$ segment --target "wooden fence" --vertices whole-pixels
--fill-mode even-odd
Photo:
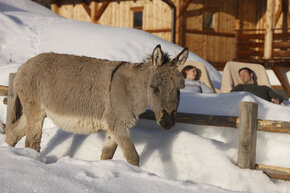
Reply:
[[[275,121],[263,120],[257,119],[258,115],[258,107],[257,103],[245,102],[241,102],[240,107],[240,116],[238,117],[224,116],[206,115],[187,113],[177,113],[176,118],[176,123],[195,124],[200,125],[217,126],[237,128],[239,129],[238,157],[237,165],[241,168],[245,168],[261,170],[269,176],[269,177],[274,178],[286,180],[290,180],[290,169],[273,166],[264,165],[255,163],[256,159],[256,141],[257,131],[273,132],[278,133],[283,133],[290,134],[290,122],[279,121]],[[7,109],[7,116],[6,123],[10,122],[9,121],[11,107],[11,103],[13,96],[13,81],[16,74],[9,74],[9,87],[0,85],[0,96],[8,96],[7,100],[2,101],[6,104],[8,104]],[[155,120],[155,114],[151,111],[146,111],[145,113],[141,114],[139,118],[144,119]]]
[[[238,158],[237,165],[241,168],[255,169],[260,170],[267,174],[269,177],[279,179],[286,180],[290,180],[290,168],[283,168],[274,166],[270,166],[261,164],[256,164],[256,141],[257,131],[280,133],[290,134],[290,122],[278,121],[273,121],[257,119],[258,115],[258,107],[257,103],[245,102],[240,102],[240,116],[238,117],[224,116],[206,115],[187,113],[177,113],[176,118],[177,123],[191,124],[213,126],[229,127],[234,128],[239,128]],[[145,113],[141,114],[139,118],[144,119],[151,120],[155,120],[155,114],[151,111],[146,111]]]

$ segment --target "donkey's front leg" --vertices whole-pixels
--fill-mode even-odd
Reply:
[[[117,146],[117,144],[109,132],[110,131],[107,131],[105,141],[103,145],[102,151],[101,160],[112,159],[116,150]]]
[[[133,165],[139,166],[139,156],[135,148],[135,147],[130,138],[129,133],[127,128],[123,127],[124,128],[114,128],[113,133],[114,138],[117,143],[120,147],[122,151],[125,158],[126,158],[127,162]]]

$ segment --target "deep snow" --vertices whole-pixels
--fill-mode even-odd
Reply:
[[[56,127],[50,120],[46,118],[44,126],[40,153],[24,148],[24,137],[14,148],[8,147],[5,142],[5,135],[0,134],[0,192],[129,192],[164,192],[168,193],[185,192],[218,192],[247,191],[257,193],[290,192],[290,185],[288,181],[272,180],[260,171],[241,169],[236,166],[237,154],[237,129],[230,128],[177,124],[170,131],[163,131],[152,121],[139,120],[136,127],[132,128],[131,133],[132,139],[140,156],[140,168],[129,165],[124,159],[119,147],[112,161],[100,161],[101,148],[104,138],[104,133],[99,133],[88,135],[77,135],[65,132]],[[139,62],[158,44],[173,57],[180,52],[182,48],[145,32],[133,29],[110,27],[65,19],[60,17],[43,7],[28,0],[0,0],[0,85],[7,85],[9,72],[16,72],[18,67],[28,59],[42,52],[50,52],[67,53],[116,60]],[[248,93],[230,93],[226,94],[182,94],[179,111],[205,114],[239,116],[239,101],[253,101],[259,103],[259,118],[264,119],[289,121],[290,110],[289,106],[279,106],[260,99]],[[257,147],[257,163],[261,163],[290,168],[290,136],[283,134],[278,134],[258,132]],[[215,86],[220,88],[221,76],[210,64],[206,63],[209,74]],[[4,124],[6,117],[6,106],[0,102],[0,121]],[[204,61],[191,52],[188,60]]]

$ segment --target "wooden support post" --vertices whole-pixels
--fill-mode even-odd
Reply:
[[[8,102],[7,107],[6,122],[6,127],[9,127],[10,117],[11,112],[12,108],[12,103],[14,94],[12,93],[14,93],[13,86],[13,82],[16,75],[16,73],[10,73],[9,76],[8,94]]]
[[[257,125],[258,105],[257,103],[247,102],[241,102],[240,105],[240,113],[239,132],[238,153],[238,166],[241,168],[255,169],[256,151],[256,145]]]
[[[268,59],[272,58],[272,53],[273,35],[273,29],[275,25],[274,22],[275,24],[275,0],[267,0],[266,20],[266,30],[265,34],[264,49],[264,59]]]

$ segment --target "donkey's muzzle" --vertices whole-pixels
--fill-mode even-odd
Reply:
[[[163,110],[162,113],[163,113],[161,118],[159,122],[159,124],[162,128],[167,130],[171,128],[175,123],[176,113],[176,111],[172,111],[169,115],[167,111]]]

